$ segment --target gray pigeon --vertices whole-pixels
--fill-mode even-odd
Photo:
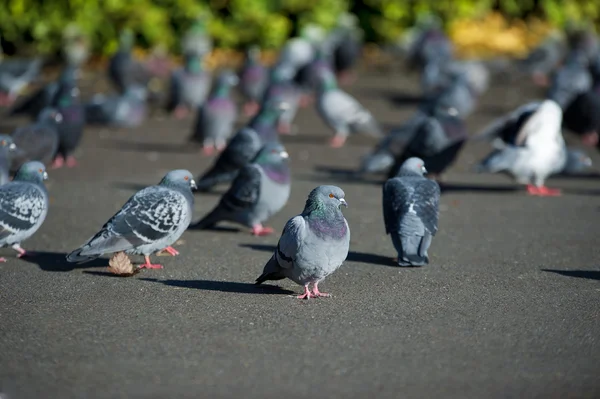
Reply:
[[[383,187],[383,213],[386,233],[391,235],[392,242],[398,253],[398,266],[421,266],[429,263],[427,251],[438,228],[440,188],[437,182],[423,177],[426,172],[422,159],[413,157],[404,162],[397,176],[388,180]]]
[[[297,297],[301,299],[307,299],[317,297],[327,297],[331,295],[318,291],[318,284],[340,267],[348,255],[350,240],[350,230],[348,224],[341,211],[341,206],[347,206],[344,193],[339,187],[324,185],[313,189],[309,195],[303,212],[289,220],[285,226],[275,252],[265,266],[262,274],[256,279],[256,285],[268,280],[280,280],[287,277],[296,283],[304,286],[304,294]],[[308,287],[312,283],[312,292]]]
[[[342,147],[351,132],[359,132],[369,134],[378,137],[382,137],[383,133],[379,125],[370,112],[361,105],[358,101],[348,94],[338,88],[335,76],[331,72],[321,68],[318,73],[319,85],[317,105],[317,109],[322,118],[329,127],[334,130],[335,134],[330,143],[333,148]]]
[[[14,142],[12,137],[7,135],[0,135],[0,185],[7,184],[10,180],[9,173],[12,159],[16,151],[16,146]]]
[[[31,60],[2,60],[2,50],[0,47],[0,105],[11,106],[17,97],[32,81],[38,77],[42,66],[42,60],[38,58]]]
[[[287,160],[288,154],[282,145],[277,142],[271,142],[264,146],[252,163],[242,168],[229,190],[224,194],[216,208],[194,226],[200,229],[209,228],[222,221],[233,221],[252,228],[252,234],[257,236],[271,234],[273,229],[262,224],[286,205],[290,192],[290,172]]]
[[[43,182],[48,177],[44,165],[36,161],[25,163],[17,172],[12,182],[0,186],[0,247],[10,246],[19,253],[18,258],[28,254],[19,244],[29,238],[40,228],[46,217],[49,203],[48,194]],[[6,261],[3,257],[0,261]]]
[[[198,114],[193,133],[192,140],[201,142],[203,147],[203,152],[207,155],[211,155],[214,149],[221,151],[226,147],[227,141],[232,134],[237,117],[237,110],[236,105],[231,96],[231,87],[238,84],[238,78],[233,72],[226,70],[221,73],[218,78],[214,89],[209,98],[198,110]]]
[[[210,73],[203,68],[203,61],[200,55],[194,54],[186,54],[184,58],[184,64],[183,68],[173,71],[171,77],[169,99],[167,105],[167,111],[172,112],[178,119],[186,116],[190,109],[195,109],[204,103],[209,92],[211,81]]]
[[[68,255],[66,259],[70,262],[84,262],[92,260],[106,253],[124,252],[128,254],[142,254],[145,258],[145,263],[138,267],[143,268],[162,268],[161,264],[151,264],[150,255],[164,249],[173,255],[178,254],[171,246],[183,233],[188,227],[191,220],[194,201],[192,191],[196,186],[191,173],[186,170],[175,170],[168,173],[158,185],[145,188],[131,197],[118,213],[113,216],[88,242]]]
[[[123,127],[133,127],[138,126],[144,122],[148,113],[147,100],[148,95],[146,87],[132,84],[126,88],[123,94],[118,94],[110,96],[106,96],[102,94],[95,94],[89,103],[85,104],[85,120],[89,124],[105,125]]]
[[[50,108],[45,108],[40,114],[37,123],[24,126],[17,129],[12,133],[12,138],[17,148],[11,161],[11,170],[16,171],[27,161],[37,160],[47,165],[52,161],[58,149],[59,143],[59,135],[57,130],[57,126],[62,120],[62,115],[56,109]]]
[[[248,49],[245,62],[240,73],[240,88],[247,101],[244,107],[244,113],[248,116],[252,116],[257,113],[260,106],[259,103],[269,83],[269,77],[267,68],[260,63],[260,47],[253,46]]]
[[[300,104],[301,92],[293,81],[289,77],[286,66],[276,65],[271,71],[269,83],[264,95],[263,102],[267,101],[277,104],[286,104],[284,110],[278,120],[277,131],[282,134],[292,134],[292,124]]]
[[[131,53],[135,40],[133,32],[129,29],[125,29],[120,33],[119,42],[119,49],[110,59],[108,67],[108,76],[120,93],[124,93],[129,86],[136,84],[146,86],[150,79],[150,74],[144,65],[134,60]]]
[[[570,148],[566,148],[566,161],[564,166],[561,171],[557,169],[556,173],[567,175],[576,175],[585,171],[592,166],[592,161],[590,157],[586,155],[583,151],[576,149]]]
[[[588,61],[584,53],[580,51],[575,50],[570,52],[563,66],[557,70],[552,80],[550,88],[547,94],[547,98],[553,100],[559,104],[564,111],[577,96],[590,90],[593,84],[592,76],[588,68]]]

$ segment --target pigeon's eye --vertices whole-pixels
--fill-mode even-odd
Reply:
[[[38,171],[40,172],[38,173],[43,173],[43,169],[40,168]]]
[[[270,152],[274,154],[278,153],[278,151],[274,149]]]
[[[335,197],[331,192],[329,195],[330,198],[334,198]]]
[[[188,175],[187,177],[186,175],[184,178],[185,181],[188,181],[189,179]]]
[[[7,144],[6,141],[7,140],[2,140],[0,143],[3,147],[4,146]]]

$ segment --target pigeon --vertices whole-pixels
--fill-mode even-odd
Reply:
[[[280,143],[274,142],[265,145],[261,150],[252,163],[242,168],[232,184],[231,188],[224,194],[219,203],[210,213],[197,223],[194,228],[203,229],[212,227],[221,221],[231,221],[239,223],[252,229],[252,234],[258,236],[271,234],[274,230],[269,227],[264,227],[263,223],[283,208],[287,202],[290,192],[290,172],[287,160],[288,154]]]
[[[600,85],[598,88],[592,89],[577,95],[564,110],[563,119],[563,127],[580,136],[584,143],[594,145],[598,140],[598,135],[600,132]]]
[[[127,88],[135,84],[146,86],[150,78],[150,74],[142,64],[134,60],[131,53],[134,43],[134,36],[132,30],[126,29],[121,32],[119,39],[119,48],[115,54],[110,58],[108,69],[108,77],[115,86],[119,93],[123,94]]]
[[[248,116],[254,116],[258,111],[260,106],[259,104],[266,90],[269,83],[269,74],[267,69],[260,61],[260,47],[253,46],[248,49],[245,62],[240,73],[240,88],[247,101],[244,106],[244,113]]]
[[[344,193],[340,187],[324,185],[313,189],[309,195],[302,213],[294,217],[287,222],[282,233],[275,252],[265,266],[263,272],[256,280],[256,284],[260,284],[268,280],[279,280],[287,278],[304,287],[304,293],[297,298],[306,299],[318,297],[327,297],[331,295],[319,291],[318,284],[340,267],[348,255],[350,240],[350,230],[348,224],[341,211],[342,206],[347,207]],[[312,292],[308,286],[313,283]]]
[[[586,155],[583,151],[576,149],[570,148],[566,148],[566,161],[564,166],[561,171],[558,167],[553,174],[576,175],[586,171],[586,170],[592,166],[592,161],[590,157]]]
[[[290,78],[285,66],[277,65],[271,71],[269,84],[264,95],[263,102],[270,102],[279,105],[285,104],[285,108],[278,119],[277,124],[277,131],[281,134],[292,134],[292,124],[297,112],[301,99],[301,91],[293,82]]]
[[[214,149],[221,151],[225,148],[228,139],[231,135],[237,118],[237,110],[236,105],[231,96],[231,87],[237,85],[238,81],[237,76],[227,69],[220,74],[218,78],[213,91],[208,100],[198,109],[196,122],[194,128],[192,139],[202,143],[204,154],[211,155]]]
[[[351,78],[350,73],[355,66],[360,56],[361,50],[361,33],[358,27],[358,20],[355,15],[348,13],[344,13],[338,17],[337,26],[328,36],[327,45],[331,50],[332,55],[333,67],[338,77],[339,81],[343,83],[350,82]]]
[[[100,231],[79,248],[70,253],[66,258],[68,262],[74,262],[83,263],[94,259],[106,253],[124,252],[128,254],[144,255],[145,261],[139,268],[162,268],[162,265],[150,263],[150,255],[164,249],[172,255],[179,253],[171,247],[189,226],[192,215],[194,199],[191,190],[195,188],[195,183],[190,172],[186,170],[175,170],[170,172],[156,185],[145,188],[133,195],[117,213],[104,225]]]
[[[148,113],[147,104],[148,93],[146,87],[140,85],[132,84],[126,88],[124,93],[108,96],[101,94],[97,94],[92,97],[91,101],[85,104],[85,119],[88,124],[106,125],[122,127],[133,127],[138,126],[143,123]]]
[[[311,24],[304,27],[301,31],[299,37],[294,37],[287,40],[280,53],[278,64],[283,65],[289,65],[295,72],[308,65],[314,59],[315,53],[315,43],[324,39],[324,32],[320,27]]]
[[[432,238],[438,230],[440,187],[437,182],[424,177],[426,171],[423,160],[415,156],[406,160],[402,165],[397,176],[387,180],[383,187],[383,214],[386,233],[390,235],[394,246],[398,253],[398,258],[397,262],[399,266],[422,266],[429,263],[427,250],[431,244]]]
[[[419,69],[423,69],[427,65],[431,63],[442,63],[451,60],[453,56],[454,48],[450,39],[441,29],[441,21],[436,16],[427,16],[416,23],[418,33],[412,46],[410,47],[407,59],[410,67]]]
[[[84,34],[81,31],[76,25],[68,25],[63,32],[63,37],[62,56],[68,66],[72,67],[76,70],[79,70],[88,59],[90,55],[89,38]]]
[[[275,125],[281,114],[286,108],[287,104],[280,104],[273,102],[265,102],[259,113],[243,128],[236,133],[210,169],[199,178],[197,183],[199,191],[208,191],[217,184],[230,182],[234,180],[239,170],[245,166],[253,160],[263,146],[270,141],[277,141],[277,134]]]
[[[36,58],[32,60],[12,60],[8,61],[2,60],[0,63],[0,105],[9,106],[13,104],[17,97],[32,81],[38,77],[42,66],[42,59]]]
[[[199,55],[193,54],[186,54],[184,58],[184,64],[183,68],[173,71],[171,78],[169,99],[167,105],[167,110],[174,113],[177,118],[181,118],[185,117],[190,109],[194,109],[204,104],[210,88],[210,73],[203,68],[203,60]]]
[[[317,104],[317,110],[322,118],[329,127],[334,130],[335,134],[330,143],[331,147],[338,148],[344,145],[348,135],[352,132],[360,132],[369,134],[378,137],[384,136],[379,125],[370,112],[361,105],[358,101],[348,94],[338,88],[335,76],[331,73],[322,69],[319,74],[319,86]]]
[[[417,117],[415,122],[420,124],[413,129],[416,131],[400,155],[396,157],[394,166],[389,170],[388,178],[394,177],[407,159],[414,157],[420,157],[428,167],[428,171],[439,178],[444,171],[453,164],[467,139],[468,135],[464,121],[449,110],[442,107],[435,108],[424,117]]]
[[[32,236],[41,226],[46,218],[49,202],[48,194],[43,182],[48,176],[43,164],[36,161],[24,163],[16,174],[12,182],[0,186],[0,247],[10,246],[19,253],[18,258],[30,254],[19,245],[24,241]],[[5,258],[0,258],[0,261],[5,262]]]
[[[36,160],[48,165],[54,158],[57,152],[60,140],[57,125],[61,123],[63,117],[56,109],[50,108],[45,108],[40,114],[36,123],[17,128],[12,135],[12,139],[17,147],[11,163],[11,170],[16,171],[26,162]]]
[[[511,115],[498,121],[493,122],[490,128],[486,129],[480,136],[487,137],[493,136],[497,132],[506,138],[514,137],[508,142],[496,140],[496,149],[477,166],[478,171],[491,173],[506,172],[512,175],[519,184],[527,184],[527,190],[530,195],[547,196],[555,196],[560,195],[560,190],[547,188],[544,184],[547,177],[552,174],[563,169],[567,159],[564,140],[561,132],[562,112],[558,104],[551,100],[544,100],[529,116],[523,120],[515,135],[515,115]]]
[[[62,83],[52,102],[52,107],[56,109],[62,116],[61,120],[56,126],[60,137],[59,147],[52,166],[54,168],[60,168],[65,164],[69,167],[74,167],[77,163],[73,153],[78,146],[82,136],[85,123],[85,109],[80,100],[80,91],[75,81],[71,81]]]
[[[558,103],[564,111],[577,96],[590,90],[593,83],[591,74],[588,69],[588,61],[586,55],[581,51],[570,52],[564,65],[556,71],[553,77],[550,88],[546,97]]]
[[[553,31],[542,43],[531,51],[524,59],[518,60],[518,67],[531,75],[534,82],[542,87],[548,85],[548,77],[551,73],[560,63],[564,56],[566,45],[562,32],[557,31]]]
[[[184,54],[192,54],[201,58],[203,57],[212,51],[213,45],[212,39],[208,32],[208,26],[209,20],[206,15],[199,15],[190,28],[185,34],[182,40],[182,50]]]
[[[422,89],[425,96],[436,96],[439,92],[452,85],[456,77],[460,75],[464,79],[459,79],[462,86],[468,88],[471,96],[483,94],[489,86],[490,72],[487,66],[482,62],[473,60],[469,61],[454,61],[433,62],[426,65],[422,73],[421,82]]]
[[[11,136],[0,134],[0,186],[10,182],[9,172],[13,156],[17,148]]]
[[[446,108],[450,114],[464,119],[472,113],[476,105],[477,94],[470,84],[469,79],[466,73],[459,72],[453,75],[450,81],[447,85],[432,93],[430,93],[427,99],[421,103],[420,108],[430,113],[432,108]]]

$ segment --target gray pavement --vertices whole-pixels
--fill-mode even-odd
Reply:
[[[156,114],[147,124],[134,130],[88,129],[80,153],[81,164],[78,169],[50,171],[51,208],[44,226],[24,247],[39,252],[38,257],[18,260],[10,249],[1,250],[8,262],[0,265],[0,391],[10,399],[37,398],[366,398],[600,397],[600,178],[552,178],[548,184],[566,191],[560,198],[530,198],[505,176],[473,175],[468,167],[488,150],[485,144],[469,145],[447,175],[448,187],[441,200],[440,230],[430,250],[431,265],[417,269],[398,269],[390,259],[396,255],[382,225],[380,184],[376,179],[364,182],[349,179],[345,171],[355,167],[374,141],[353,136],[345,148],[333,151],[323,144],[330,134],[311,108],[298,114],[299,135],[283,138],[292,157],[293,183],[290,203],[269,224],[279,232],[274,237],[253,237],[246,231],[187,231],[178,245],[180,257],[158,257],[165,269],[144,271],[131,278],[117,278],[106,273],[107,258],[82,265],[66,264],[64,255],[84,242],[138,189],[157,182],[170,169],[187,168],[199,174],[211,162],[185,143],[192,120],[174,121]],[[332,293],[334,298],[300,301],[289,296],[302,288],[287,280],[260,290],[252,285],[270,255],[286,220],[301,212],[307,193],[318,184],[336,183],[345,190],[349,206],[345,213],[352,231],[351,252],[343,268],[322,283],[322,290]],[[392,93],[417,93],[417,78],[400,74],[368,73],[350,90],[387,126],[398,125],[413,112],[414,106],[395,107],[387,98]],[[492,118],[542,93],[522,82],[501,83],[487,93],[468,125],[474,132]],[[209,211],[219,198],[216,194],[196,195],[196,218]],[[600,155],[592,150],[590,154],[599,169]]]

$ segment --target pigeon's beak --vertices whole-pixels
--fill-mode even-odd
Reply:
[[[9,146],[9,150],[13,151],[16,150],[17,146],[16,148],[16,144],[12,143]]]
[[[191,179],[190,182],[190,186],[192,190],[197,190],[197,186],[195,181],[193,180],[195,179]]]
[[[340,200],[339,198],[340,204],[341,205],[342,205],[347,208],[348,206],[348,205],[345,199],[341,198]]]
[[[426,170],[425,166],[423,166],[421,167],[423,174],[427,174],[427,168]]]
[[[289,156],[288,152],[284,151],[282,151],[281,153],[280,151],[280,156],[284,159],[290,158],[289,157]]]
[[[290,105],[288,103],[284,102],[283,102],[279,104],[278,109],[282,111],[286,111],[286,110],[290,109]]]
[[[45,170],[42,175],[43,179],[43,180],[47,180],[48,178],[48,174]]]

